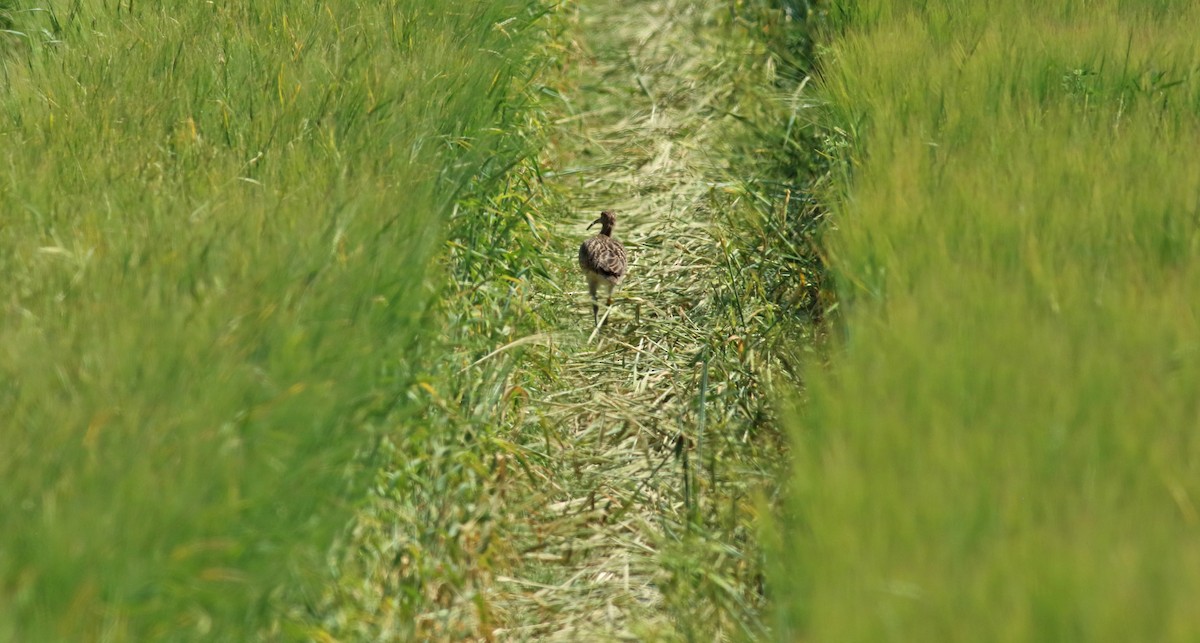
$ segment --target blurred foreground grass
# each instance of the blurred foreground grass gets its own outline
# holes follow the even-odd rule
[[[81,3],[3,8],[0,97],[0,443],[0,640],[146,640],[151,638],[234,640],[282,634],[279,606],[300,600],[327,572],[323,554],[362,491],[354,454],[368,454],[381,419],[403,417],[427,334],[422,323],[430,298],[425,274],[459,191],[503,170],[519,152],[502,136],[512,112],[503,108],[532,39],[524,30],[536,3],[399,0],[374,5],[276,0],[246,4]]]
[[[794,479],[775,586],[779,639],[827,641],[1195,641],[1200,634],[1194,608],[1200,601],[1200,157],[1195,152],[1200,136],[1200,8],[1193,2],[991,3],[941,1],[838,3],[829,12],[842,22],[823,55],[822,93],[828,104],[829,151],[848,150],[828,197],[838,222],[828,247],[842,305],[841,341],[830,370],[812,369],[805,404],[794,423]]]

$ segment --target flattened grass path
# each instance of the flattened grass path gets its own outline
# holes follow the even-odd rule
[[[542,290],[540,306],[558,325],[550,351],[560,356],[559,371],[546,390],[534,390],[519,435],[528,451],[543,454],[527,504],[529,534],[513,535],[523,563],[497,577],[488,600],[498,636],[509,639],[587,640],[683,638],[692,627],[706,639],[734,629],[752,635],[762,632],[757,616],[756,561],[744,559],[747,520],[754,488],[769,478],[760,437],[747,438],[747,428],[761,412],[753,384],[737,391],[736,365],[706,364],[701,357],[736,334],[723,290],[730,282],[713,190],[729,173],[713,153],[734,119],[723,117],[736,80],[720,76],[727,32],[712,25],[712,9],[684,0],[650,0],[634,3],[582,2],[570,37],[580,54],[572,64],[574,90],[566,93],[556,139],[544,165],[550,190],[564,199],[552,230],[560,271],[554,275],[562,291]],[[618,212],[618,232],[630,255],[629,276],[618,290],[604,327],[594,334],[585,284],[574,257],[587,225],[604,209]],[[698,526],[696,461],[704,462],[701,483],[735,527],[722,535]],[[680,568],[670,569],[671,546],[686,548]]]

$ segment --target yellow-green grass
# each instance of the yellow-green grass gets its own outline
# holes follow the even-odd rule
[[[243,640],[256,636],[302,637],[279,610],[297,604],[327,576],[323,555],[361,493],[361,475],[379,426],[401,427],[427,338],[428,264],[459,190],[505,168],[519,150],[502,140],[512,114],[504,105],[527,50],[523,28],[535,3],[407,0],[371,4],[274,0],[250,3],[114,3],[84,0],[35,7],[0,5],[0,66],[0,532],[0,640]]]
[[[838,343],[828,368],[813,367],[793,428],[794,470],[773,588],[779,639],[822,641],[1196,641],[1200,635],[1200,304],[1200,5],[1190,2],[855,2],[831,6],[836,29],[823,52],[821,86],[832,143],[848,151],[826,199],[835,213],[826,244],[841,300]]]

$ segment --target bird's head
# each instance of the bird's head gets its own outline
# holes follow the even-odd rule
[[[601,234],[610,234],[616,220],[615,213],[606,210],[601,212],[600,216],[588,226],[589,230],[597,224],[600,224],[602,228]]]

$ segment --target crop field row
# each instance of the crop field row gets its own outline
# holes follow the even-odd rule
[[[286,606],[308,604],[332,580],[326,552],[363,497],[385,437],[400,443],[413,425],[398,421],[420,407],[408,394],[434,351],[429,268],[460,195],[495,189],[488,181],[526,152],[508,133],[541,7],[523,0],[494,2],[406,0],[369,4],[272,0],[249,3],[117,3],[83,0],[70,3],[0,3],[0,217],[0,614],[0,640],[248,640],[258,637],[308,638],[284,628]]]
[[[1194,610],[1200,599],[1200,160],[1200,39],[1200,10],[1194,2],[975,2],[941,0],[930,2],[836,2],[820,72],[828,153],[840,159],[825,199],[834,212],[826,246],[840,299],[839,340],[828,369],[810,369],[805,400],[792,421],[793,475],[776,590],[779,638],[824,641],[1191,641],[1200,633]]]

